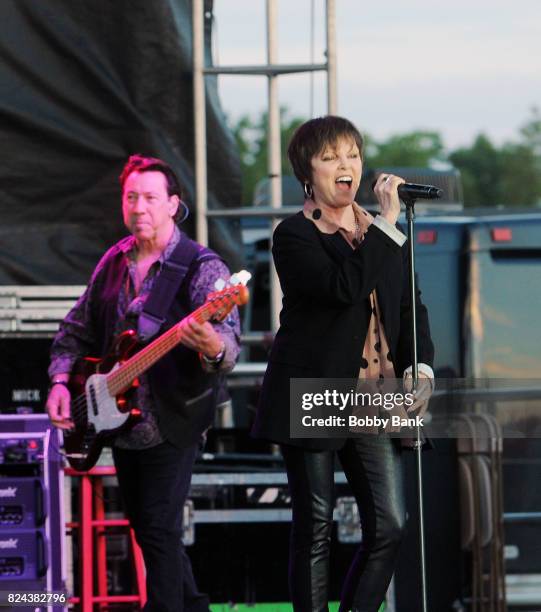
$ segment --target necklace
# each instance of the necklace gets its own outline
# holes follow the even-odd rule
[[[355,225],[354,232],[354,237],[352,241],[354,247],[357,248],[359,245],[361,241],[361,228],[358,217],[356,213],[355,209],[353,210],[354,216],[354,221]]]

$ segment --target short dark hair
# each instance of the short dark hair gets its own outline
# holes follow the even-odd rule
[[[334,145],[341,138],[350,138],[357,144],[362,160],[363,152],[363,138],[355,126],[348,120],[338,116],[328,115],[309,120],[297,128],[289,144],[287,154],[296,178],[303,184],[312,180],[312,170],[311,161],[313,157],[319,153],[328,145]]]
[[[160,159],[151,157],[146,157],[139,154],[135,154],[130,156],[121,173],[119,178],[122,190],[129,175],[133,172],[138,172],[142,173],[146,172],[155,171],[161,172],[165,176],[166,180],[168,196],[176,195],[182,200],[182,192],[178,178],[172,168],[164,161]]]

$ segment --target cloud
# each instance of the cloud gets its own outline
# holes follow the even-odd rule
[[[450,148],[468,143],[482,130],[498,142],[513,136],[533,105],[541,106],[541,37],[539,31],[541,4],[538,0],[458,0],[439,2],[432,0],[388,1],[384,3],[361,3],[356,0],[339,0],[337,4],[338,110],[377,136],[424,127],[441,131]],[[215,0],[222,64],[265,63],[265,21],[264,4],[250,0]],[[279,0],[278,7],[279,60],[285,63],[308,62],[310,45],[310,0]],[[266,108],[266,80],[248,77],[237,79],[232,86],[224,76],[220,81],[225,110],[235,116],[245,113],[256,114]],[[280,102],[288,106],[294,114],[309,115],[309,77],[287,76],[279,80]],[[324,0],[316,0],[316,31],[315,62],[324,61]],[[315,114],[326,113],[325,77],[319,74],[316,79]]]

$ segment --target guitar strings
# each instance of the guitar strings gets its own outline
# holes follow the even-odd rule
[[[76,419],[85,416],[88,412],[86,394],[82,394],[72,402],[72,411]],[[133,381],[134,376],[129,376],[126,372],[130,369],[130,365],[126,365],[123,369],[110,373],[111,377],[115,377],[117,380],[116,382],[122,387]],[[146,357],[152,357],[155,353],[160,352],[153,342],[133,357],[140,361]],[[173,336],[178,333],[178,323],[159,338],[161,345]],[[103,387],[96,393],[96,402],[99,403],[111,395]],[[144,358],[140,355],[145,351]],[[179,342],[180,338],[178,340],[173,346]]]
[[[166,352],[181,342],[181,321],[172,327],[128,360],[124,366],[106,375],[110,377],[109,382],[120,384],[122,388],[131,384],[136,377],[130,374],[140,361],[152,363],[156,361],[154,357],[160,357],[164,352],[163,347],[172,338],[173,342]],[[233,299],[228,303],[219,303],[217,308],[215,302],[207,302],[200,307],[191,315],[200,323],[207,321],[222,308],[234,307],[235,303]],[[78,396],[71,404],[72,418],[75,424],[83,419],[87,422],[88,410],[88,404],[85,393]],[[94,401],[98,404],[111,397],[108,382],[97,391]],[[231,299],[231,295],[225,295],[214,301],[223,302],[225,297]]]

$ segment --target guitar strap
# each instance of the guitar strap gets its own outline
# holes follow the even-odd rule
[[[200,264],[204,261],[219,258],[216,254],[187,237],[183,232],[181,238],[170,257],[165,261],[159,274],[155,281],[138,320],[138,337],[143,342],[147,342],[157,333],[165,321],[167,313],[183,282],[192,275],[188,273],[194,263]]]

